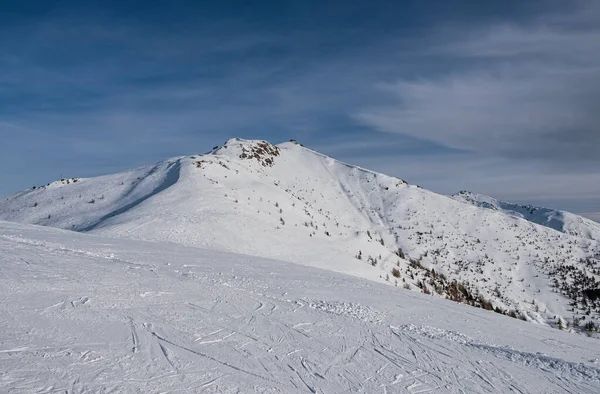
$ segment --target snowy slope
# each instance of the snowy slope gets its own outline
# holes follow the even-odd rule
[[[300,263],[438,295],[541,323],[568,329],[570,324],[581,328],[591,321],[598,321],[600,305],[596,296],[600,277],[600,246],[596,240],[559,232],[504,213],[470,205],[408,184],[402,180],[342,163],[293,143],[274,146],[266,142],[234,139],[206,154],[175,158],[150,166],[115,175],[58,183],[17,194],[0,202],[0,219],[50,226],[123,238],[170,242]]]
[[[336,273],[278,261],[205,250],[178,245],[109,238],[0,221],[0,315],[0,393],[238,393],[338,393],[342,392],[435,393],[600,393],[600,351],[597,340],[544,327],[421,294]]]
[[[498,200],[492,197],[477,193],[462,191],[452,196],[454,199],[482,207],[502,212],[512,216],[518,217],[574,236],[600,241],[600,224],[584,217],[565,211],[555,210],[542,207],[536,207],[529,205],[520,205]]]

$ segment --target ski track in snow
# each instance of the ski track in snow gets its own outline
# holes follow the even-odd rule
[[[0,393],[224,393],[247,392],[274,393],[340,393],[345,392],[386,393],[596,393],[600,391],[599,341],[555,330],[397,288],[294,264],[167,244],[110,239],[50,229],[0,222],[0,307]]]

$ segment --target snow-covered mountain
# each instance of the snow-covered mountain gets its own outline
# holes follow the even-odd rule
[[[526,323],[463,305],[390,286],[296,264],[206,250],[174,244],[115,239],[48,228],[0,221],[0,378],[0,393],[413,393],[600,393],[600,374],[598,340]]]
[[[569,212],[547,208],[516,204],[498,200],[492,197],[482,194],[466,191],[462,191],[452,196],[454,199],[489,209],[495,210],[545,226],[567,234],[600,241],[600,223],[591,220]]]
[[[433,294],[545,324],[566,328],[572,326],[593,328],[599,316],[600,245],[596,239],[558,231],[505,213],[467,204],[408,184],[403,180],[342,163],[292,142],[274,146],[267,142],[233,139],[205,154],[174,158],[153,165],[118,174],[86,179],[68,179],[16,194],[0,201],[0,219],[55,227],[116,237],[171,242],[217,250],[271,258],[315,266]]]

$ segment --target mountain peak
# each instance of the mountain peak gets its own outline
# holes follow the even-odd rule
[[[600,247],[596,239],[574,231],[559,232],[541,225],[517,219],[502,208],[492,211],[472,202],[486,200],[492,206],[498,206],[497,200],[465,191],[451,198],[409,185],[399,179],[341,162],[306,148],[293,141],[275,145],[263,140],[233,138],[203,155],[175,158],[130,171],[68,183],[61,187],[46,187],[26,191],[0,201],[0,219],[129,238],[173,242],[211,249],[285,260],[318,267],[445,297],[508,314],[551,325],[555,316],[569,316],[585,307],[580,299],[596,278],[588,267],[600,266]],[[600,235],[582,221],[580,228]],[[556,288],[565,296],[557,298]],[[568,302],[577,302],[574,310]]]
[[[239,138],[233,138],[228,140],[225,144],[212,150],[210,153],[214,155],[223,155],[232,158],[236,158],[250,160],[255,160],[264,167],[273,166],[274,160],[280,153],[280,149],[276,146],[264,140],[247,140]]]

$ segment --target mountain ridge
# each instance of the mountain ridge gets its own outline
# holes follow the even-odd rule
[[[434,193],[396,178],[341,162],[292,142],[273,145],[263,140],[243,140],[234,138],[204,154],[176,157],[148,166],[116,174],[61,183],[17,194],[0,201],[0,219],[62,228],[116,237],[171,242],[217,250],[278,259],[324,268],[452,299],[542,324],[566,328],[574,325],[576,330],[599,319],[600,304],[586,296],[586,291],[597,289],[600,277],[600,247],[597,240],[558,231],[506,213]]]
[[[527,220],[571,235],[592,239],[597,241],[600,240],[600,224],[592,220],[576,214],[567,211],[535,206],[531,205],[517,204],[500,200],[483,194],[466,191],[461,191],[451,196],[451,197],[457,200],[485,208],[500,211],[509,215]]]

